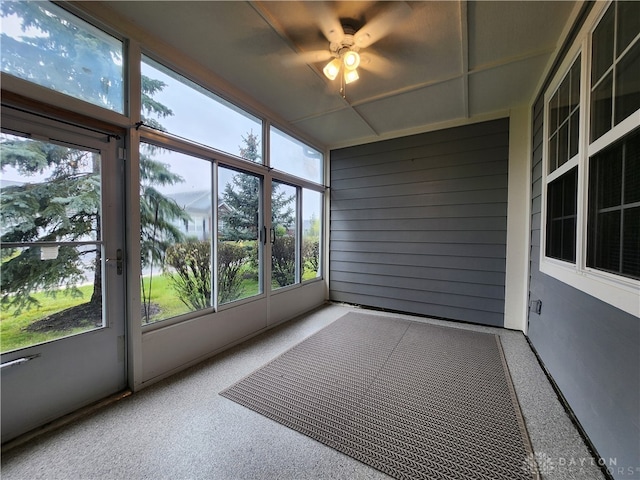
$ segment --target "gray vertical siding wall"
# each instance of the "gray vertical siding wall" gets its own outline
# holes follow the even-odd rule
[[[543,101],[536,102],[533,114],[534,136],[532,167],[532,199],[530,287],[530,300],[542,300],[542,308],[540,316],[530,310],[528,335],[538,354],[600,455],[609,465],[614,478],[625,479],[640,479],[640,320],[565,284],[539,271],[541,220],[543,118]]]
[[[503,119],[331,151],[330,294],[332,300],[407,312],[498,326],[504,324],[504,305],[509,121]]]

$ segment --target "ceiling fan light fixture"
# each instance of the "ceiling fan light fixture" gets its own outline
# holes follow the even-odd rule
[[[356,69],[352,69],[354,70],[345,70],[344,75],[345,84],[349,84],[359,79],[359,75]]]
[[[347,70],[355,70],[359,66],[360,62],[360,57],[358,53],[352,50],[348,50],[343,57],[343,62]]]
[[[339,58],[335,58],[328,63],[327,63],[323,69],[323,72],[329,80],[334,80],[338,75],[340,71],[341,64],[341,60]]]

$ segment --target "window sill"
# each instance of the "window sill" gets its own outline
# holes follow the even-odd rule
[[[583,292],[634,316],[640,318],[640,282],[590,270],[580,270],[574,265],[547,258],[543,258],[540,264],[540,271]]]

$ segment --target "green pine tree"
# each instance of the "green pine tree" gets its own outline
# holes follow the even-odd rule
[[[224,227],[220,234],[222,240],[254,240],[258,238],[260,203],[260,178],[247,174],[236,174],[225,187],[222,198],[229,209],[223,214]],[[293,205],[295,200],[294,196],[287,196],[285,192],[279,191],[279,184],[274,183],[272,194],[272,226],[281,225],[289,226],[293,223],[294,215]],[[259,162],[261,158],[259,137],[251,131],[242,138],[244,145],[239,147],[241,157],[253,162]]]

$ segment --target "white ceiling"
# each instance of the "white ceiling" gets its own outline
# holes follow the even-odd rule
[[[369,69],[360,68],[360,80],[347,86],[345,100],[339,93],[339,82],[327,80],[321,72],[326,61],[310,64],[290,61],[298,53],[328,48],[329,43],[323,36],[315,15],[307,2],[173,1],[105,1],[101,5],[130,21],[152,36],[173,47],[218,76],[323,146],[332,147],[361,143],[432,129],[433,125],[486,116],[525,104],[531,100],[575,5],[569,1],[409,1],[410,13],[387,35],[362,52],[378,55],[369,62]],[[328,7],[336,16],[366,23],[390,6],[384,2],[364,1],[328,2]]]

